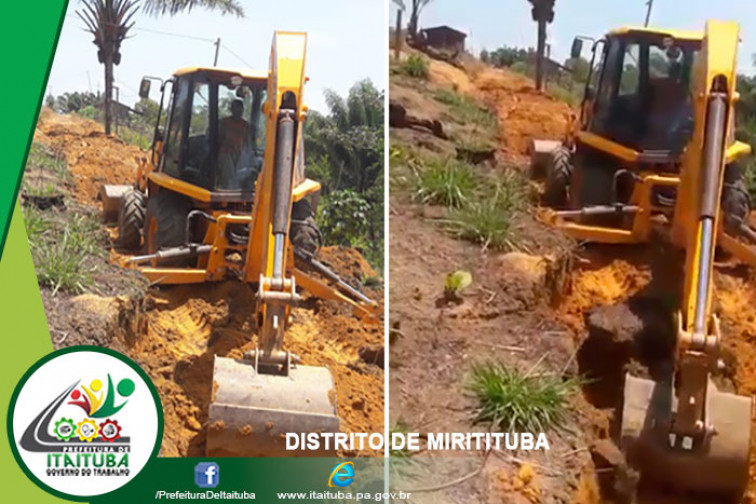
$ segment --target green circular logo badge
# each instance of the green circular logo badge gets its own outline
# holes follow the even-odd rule
[[[145,372],[129,358],[112,350],[91,346],[77,346],[56,351],[39,360],[25,374],[15,388],[9,408],[7,430],[14,457],[29,478],[45,490],[59,497],[81,501],[116,490],[131,481],[158,452],[163,432],[162,407],[157,392]]]

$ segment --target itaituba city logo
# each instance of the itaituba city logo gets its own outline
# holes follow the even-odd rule
[[[127,442],[126,438],[121,441],[121,433],[122,429],[117,420],[110,418],[120,411],[126,405],[127,399],[117,404],[117,396],[128,398],[134,391],[135,386],[133,381],[127,378],[121,379],[114,388],[112,377],[108,373],[106,390],[103,390],[103,382],[98,379],[91,380],[88,387],[82,384],[78,389],[74,384],[74,389],[70,392],[68,404],[77,406],[83,410],[86,416],[77,422],[72,418],[62,417],[55,422],[54,433],[58,440],[66,442],[77,436],[79,441],[90,443],[96,439],[111,443],[116,442]],[[36,446],[25,447],[22,439],[22,445],[27,449],[33,450]],[[98,423],[99,418],[104,420]]]
[[[58,357],[41,361],[32,368],[17,386],[11,405],[9,428],[11,439],[15,439],[14,455],[30,477],[46,489],[76,496],[98,495],[122,486],[136,475],[146,463],[158,444],[158,432],[162,427],[154,389],[140,368],[119,353],[85,346],[86,351],[64,350]],[[83,478],[88,482],[81,486]]]

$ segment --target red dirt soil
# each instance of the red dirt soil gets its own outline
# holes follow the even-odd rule
[[[94,121],[74,115],[60,115],[48,108],[42,108],[33,140],[64,153],[68,165],[69,173],[73,176],[75,184],[74,196],[83,204],[95,204],[100,187],[103,183],[116,184],[134,184],[136,175],[136,165],[135,158],[145,154],[139,147],[127,144],[115,136],[107,137],[104,132],[103,126]]]

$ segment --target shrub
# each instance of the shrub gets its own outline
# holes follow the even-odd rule
[[[441,162],[437,161],[432,163],[418,174],[414,198],[425,204],[433,204],[456,208],[461,207],[471,196],[477,185],[475,170],[469,165],[453,159],[448,159]]]
[[[414,78],[427,79],[429,75],[429,66],[426,59],[419,55],[411,54],[401,63],[401,71],[407,75]]]

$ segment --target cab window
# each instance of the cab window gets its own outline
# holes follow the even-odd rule
[[[190,89],[190,83],[188,79],[179,79],[174,89],[172,101],[173,106],[169,124],[169,129],[164,148],[163,169],[165,173],[175,177],[179,177],[180,158],[180,154],[182,142],[184,136],[182,119],[185,117],[184,111],[189,105]]]
[[[266,93],[264,87],[245,84],[235,87],[220,83],[218,87],[218,171],[216,181],[216,190],[252,190],[258,174],[262,168],[265,143],[265,119],[262,109]]]

